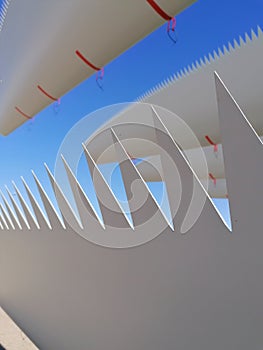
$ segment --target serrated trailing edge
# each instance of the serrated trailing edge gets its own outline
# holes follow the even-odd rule
[[[41,229],[42,228],[47,228],[51,229],[51,225],[50,224],[47,216],[45,215],[40,207],[40,206],[32,192],[23,177],[21,177],[21,179],[22,181],[28,196],[32,207],[39,225]]]
[[[262,30],[260,26],[257,26],[257,34],[258,38],[263,36],[263,34]]]
[[[234,50],[234,48],[231,42],[228,43],[228,48],[229,52],[235,51]]]
[[[51,201],[45,191],[39,180],[33,171],[32,170],[32,174],[34,178],[36,184],[46,212],[51,226],[51,228],[60,226],[64,228],[65,229],[66,228],[63,221],[60,217],[53,205]]]
[[[30,229],[30,227],[26,219],[22,213],[16,202],[13,197],[13,196],[7,186],[5,186],[9,197],[15,211],[17,217],[22,229]]]
[[[96,223],[99,228],[99,226],[104,229],[106,229],[105,228],[104,224],[91,202],[89,198],[78,181],[72,170],[63,156],[62,154],[61,156],[64,167],[66,171],[71,190],[77,207],[80,218],[83,228],[89,227],[90,226],[89,217],[87,217],[87,211],[94,220]]]
[[[9,216],[12,220],[15,229],[22,229],[21,225],[17,217],[12,210],[7,200],[1,190],[0,193],[0,194],[2,198],[6,208]]]
[[[10,227],[14,230],[15,228],[13,223],[11,219],[7,213],[3,205],[1,203],[0,206],[2,213],[2,218],[3,218],[5,223],[8,229]]]
[[[12,182],[14,188],[20,203],[27,221],[29,226],[29,229],[31,229],[35,228],[40,229],[39,225],[36,219],[30,210],[26,202],[26,201],[22,195],[14,182]]]
[[[82,144],[84,152],[89,168],[93,181],[93,183],[98,200],[105,227],[110,226],[121,228],[132,228],[127,217],[118,200],[113,192],[111,188],[106,181],[99,168],[92,157],[85,145],[86,144]]]
[[[240,34],[239,38],[240,46],[241,47],[245,45],[245,42],[242,36]]]
[[[13,209],[10,206],[4,195],[0,192],[4,205],[0,204],[1,213],[0,216],[0,221],[4,229],[47,229],[53,229],[59,227],[66,229],[68,227],[65,221],[65,216],[70,216],[70,222],[74,221],[77,227],[83,230],[91,227],[90,221],[92,220],[95,231],[101,227],[104,231],[108,226],[115,227],[113,224],[118,222],[118,227],[123,228],[136,229],[136,225],[140,225],[141,216],[136,217],[133,228],[120,202],[116,197],[110,186],[106,181],[96,162],[97,157],[93,157],[88,149],[84,146],[85,157],[90,170],[96,173],[95,182],[93,177],[93,184],[100,208],[97,212],[94,208],[89,196],[85,193],[73,172],[64,158],[62,158],[77,209],[75,213],[70,207],[68,199],[60,189],[50,171],[46,168],[54,192],[56,196],[58,207],[62,215],[61,219],[58,209],[56,210],[38,179],[34,173],[33,174],[40,196],[45,208],[44,213],[23,177],[22,179],[25,189],[34,212],[34,215],[32,215],[24,199],[14,184],[16,193],[24,213],[21,212],[9,190],[7,189]],[[145,199],[149,194],[150,198],[148,203],[153,213],[158,209],[169,225],[168,220],[163,213],[154,196],[147,185],[147,180],[143,178],[143,172],[140,172],[134,165],[133,160],[125,149],[120,140],[112,128],[111,132],[113,136],[113,143],[120,157],[119,161],[125,161],[126,166],[119,162],[120,169],[125,175],[123,177],[125,190],[129,191],[130,184],[137,179],[141,190],[137,194],[145,193]],[[174,77],[162,82],[159,89],[164,89],[174,81]],[[179,72],[180,76],[185,76],[189,74],[190,66]],[[155,87],[148,92],[148,96],[153,95],[159,88]],[[65,211],[62,210],[66,208],[67,215],[62,216]],[[137,215],[131,209],[131,216]],[[172,184],[170,188],[175,185],[172,178]],[[148,213],[144,207],[141,209]],[[215,69],[215,64],[210,68]],[[231,114],[235,115],[235,109]],[[79,214],[79,220],[75,214]],[[92,216],[88,217],[87,212]],[[221,93],[222,88],[219,83]],[[160,141],[156,143],[160,146]],[[230,100],[227,96],[226,100]]]
[[[66,228],[68,227],[68,221],[69,221],[76,227],[80,227],[78,228],[83,229],[82,225],[75,212],[69,202],[67,198],[64,194],[47,165],[48,164],[44,164],[46,169],[47,174],[49,178],[49,180],[52,186],[53,191],[55,195],[57,203],[64,221]]]
[[[128,202],[135,230],[137,226],[143,225],[146,221],[147,223],[147,218],[153,218],[155,215],[155,219],[158,222],[163,222],[173,230],[173,226],[172,226],[150,190],[139,172],[136,167],[133,163],[131,158],[125,149],[114,130],[111,128],[112,137],[116,152],[118,161],[122,175],[124,185],[127,195]],[[144,199],[143,206],[138,210],[136,201],[133,200],[133,197],[140,200]],[[132,189],[132,184],[136,182],[136,186]]]
[[[152,88],[151,88],[135,100],[142,102],[156,93],[162,90],[168,86],[178,82],[178,81],[190,75],[194,72],[204,68],[215,61],[219,60],[248,44],[260,39],[263,35],[263,33],[260,26],[257,26],[257,35],[253,29],[251,29],[250,34],[246,32],[243,36],[239,35],[238,42],[235,38],[231,43],[230,41],[225,45],[223,47],[219,47],[211,52],[207,54],[183,68],[179,70],[167,78],[162,81],[158,83]]]
[[[0,9],[0,34],[2,30],[4,25],[8,10],[8,8],[10,4],[11,0],[4,0]]]
[[[3,227],[5,230],[9,230],[9,227],[7,223],[2,209],[2,205],[0,203],[0,219],[3,225]]]

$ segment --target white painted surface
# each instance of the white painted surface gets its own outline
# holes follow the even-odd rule
[[[180,231],[191,200],[194,175],[193,171],[175,144],[172,154],[178,165],[182,183],[183,194],[179,209],[174,221],[175,232],[167,224],[161,235],[146,244],[128,249],[110,249],[96,245],[84,239],[69,227],[65,229],[50,217],[51,229],[44,225],[39,229],[0,229],[0,271],[1,275],[0,296],[1,304],[42,350],[55,349],[132,350],[136,349],[155,350],[194,349],[199,350],[246,349],[261,349],[263,341],[262,329],[263,319],[263,262],[262,207],[263,189],[261,185],[263,174],[263,160],[262,143],[253,129],[217,76],[216,84],[220,123],[233,228],[232,234],[225,225],[208,197],[198,219],[190,229],[182,235]],[[86,237],[104,234],[106,238],[114,232],[114,228],[107,225],[103,231],[98,221],[83,222]],[[131,178],[140,176],[122,148],[122,156],[127,157],[123,172],[130,171]],[[157,233],[159,229],[157,221],[149,219],[142,228]],[[76,201],[84,217],[85,211],[84,198],[79,195]],[[141,217],[148,215],[148,205],[140,207]],[[76,180],[72,176],[71,185],[81,194]],[[139,226],[129,232],[131,236],[140,231],[140,221]],[[232,137],[236,130],[242,140]],[[206,196],[204,190],[199,186],[200,195]],[[166,137],[160,142],[173,142]],[[86,219],[90,218],[86,208]],[[171,189],[169,199],[173,200]],[[115,146],[120,147],[119,140]]]
[[[102,67],[161,25],[164,21],[145,0],[91,0],[87,1],[79,0],[70,1],[64,0],[57,1],[27,0],[11,0],[0,36],[0,55],[1,77],[2,81],[0,99],[1,110],[0,115],[0,133],[4,135],[9,133],[27,120],[15,110],[15,106],[19,107],[23,112],[32,117],[52,102],[36,88],[38,84],[51,95],[56,98],[60,97],[95,72],[75,55],[75,50],[79,50],[93,64],[98,67]],[[157,0],[160,7],[171,16],[173,16],[191,4],[194,0],[183,0],[179,2],[167,0]]]

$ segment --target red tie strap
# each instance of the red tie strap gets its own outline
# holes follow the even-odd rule
[[[216,182],[217,182],[216,178],[214,177],[212,173],[209,173],[209,178],[213,181],[214,185],[215,186],[216,186]]]
[[[78,57],[86,64],[91,68],[94,70],[99,71],[102,69],[96,66],[92,63],[78,50],[75,51],[75,52]]]
[[[175,43],[177,42],[177,39],[175,35],[171,35],[170,31],[174,32],[175,31],[176,21],[175,17],[173,17],[168,14],[153,0],[147,0],[147,1],[152,8],[165,20],[168,21],[167,28],[167,33],[170,39]]]
[[[32,117],[31,117],[22,111],[20,108],[16,107],[15,108],[17,112],[18,112],[23,116],[28,119],[32,119]]]
[[[217,152],[218,150],[218,145],[212,141],[210,137],[207,135],[205,137],[206,139],[210,144],[211,145],[214,147],[214,152]]]
[[[99,87],[99,88],[103,90],[102,84],[98,81],[101,80],[102,80],[104,75],[104,67],[100,67],[102,68],[96,66],[92,63],[78,50],[75,51],[75,52],[78,57],[86,64],[92,69],[97,71],[96,80],[96,82]]]
[[[46,96],[50,99],[54,101],[59,101],[59,98],[56,98],[51,95],[39,85],[37,85],[37,88]]]
[[[165,12],[154,0],[146,0],[153,9],[165,20],[168,21],[172,20],[172,17]]]

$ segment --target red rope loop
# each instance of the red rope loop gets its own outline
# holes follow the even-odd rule
[[[100,89],[103,90],[103,87],[101,82],[99,81],[102,81],[104,76],[104,67],[100,67],[102,68],[96,66],[92,63],[78,50],[75,51],[75,52],[78,57],[86,64],[92,69],[97,71],[96,78],[96,82]]]
[[[98,72],[97,70],[96,77],[96,82],[98,86],[102,91],[103,89],[103,85],[101,81],[103,80],[104,74],[104,67],[102,67]]]
[[[176,23],[176,19],[174,16],[172,19],[168,21],[167,28],[167,32],[173,31],[173,32],[175,31]]]

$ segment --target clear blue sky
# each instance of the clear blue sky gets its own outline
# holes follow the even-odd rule
[[[104,88],[103,92],[97,87],[94,76],[86,80],[63,97],[59,113],[55,113],[52,106],[48,107],[37,115],[33,124],[29,121],[6,137],[0,135],[1,162],[0,189],[4,189],[5,184],[11,187],[11,180],[15,180],[19,188],[22,189],[20,175],[23,175],[34,191],[35,186],[30,173],[30,169],[34,169],[41,181],[46,184],[47,180],[43,165],[45,161],[53,171],[56,156],[59,146],[65,135],[76,122],[94,110],[115,103],[132,101],[159,82],[206,54],[247,32],[263,24],[263,0],[242,1],[238,0],[200,0],[177,17],[177,24],[178,42],[175,46],[168,38],[166,34],[166,24],[137,44],[105,67]],[[90,132],[100,125],[91,119]],[[219,204],[222,211],[227,212],[227,206]]]

